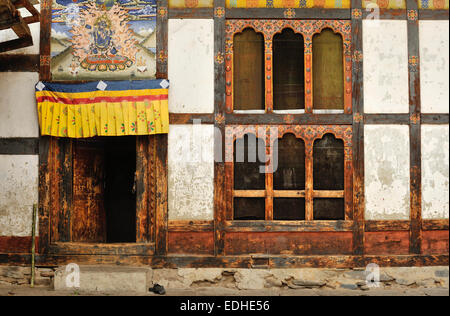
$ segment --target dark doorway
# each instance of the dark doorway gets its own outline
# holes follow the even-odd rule
[[[136,191],[134,178],[136,169],[136,138],[132,137],[118,137],[114,138],[109,138],[106,143],[105,150],[105,199],[107,238],[107,243],[126,242],[136,242]]]
[[[74,205],[72,216],[72,241],[81,242],[122,243],[131,242],[136,242],[136,197],[134,183],[134,179],[136,168],[136,137],[100,137],[87,140],[74,140],[73,170],[74,186],[73,185]]]

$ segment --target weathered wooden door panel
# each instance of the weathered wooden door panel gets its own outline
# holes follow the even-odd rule
[[[73,197],[74,201],[71,224],[72,230],[72,241],[77,242],[106,242],[106,217],[104,203],[104,192],[105,164],[104,147],[81,141],[74,142],[73,161]]]

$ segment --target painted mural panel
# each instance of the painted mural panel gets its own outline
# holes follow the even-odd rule
[[[226,0],[226,4],[227,8],[350,8],[351,0]]]
[[[51,72],[53,80],[88,80],[105,79],[114,80],[137,79],[154,79],[156,71],[156,0],[53,0],[52,13],[51,48]]]
[[[430,9],[432,10],[449,9],[449,0],[418,0],[418,3],[419,9]]]

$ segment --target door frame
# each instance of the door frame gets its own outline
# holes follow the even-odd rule
[[[166,255],[167,249],[167,135],[136,136],[136,243],[101,244],[97,243],[75,243],[70,240],[70,215],[73,208],[73,140],[69,138],[59,138],[46,136],[40,137],[39,156],[39,249],[41,254],[65,255],[72,254],[106,255],[110,254],[137,255]]]

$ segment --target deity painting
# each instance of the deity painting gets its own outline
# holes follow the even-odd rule
[[[91,80],[106,79],[111,80],[154,79],[156,72],[156,0],[53,0],[52,13],[51,56],[51,72],[53,80]]]

